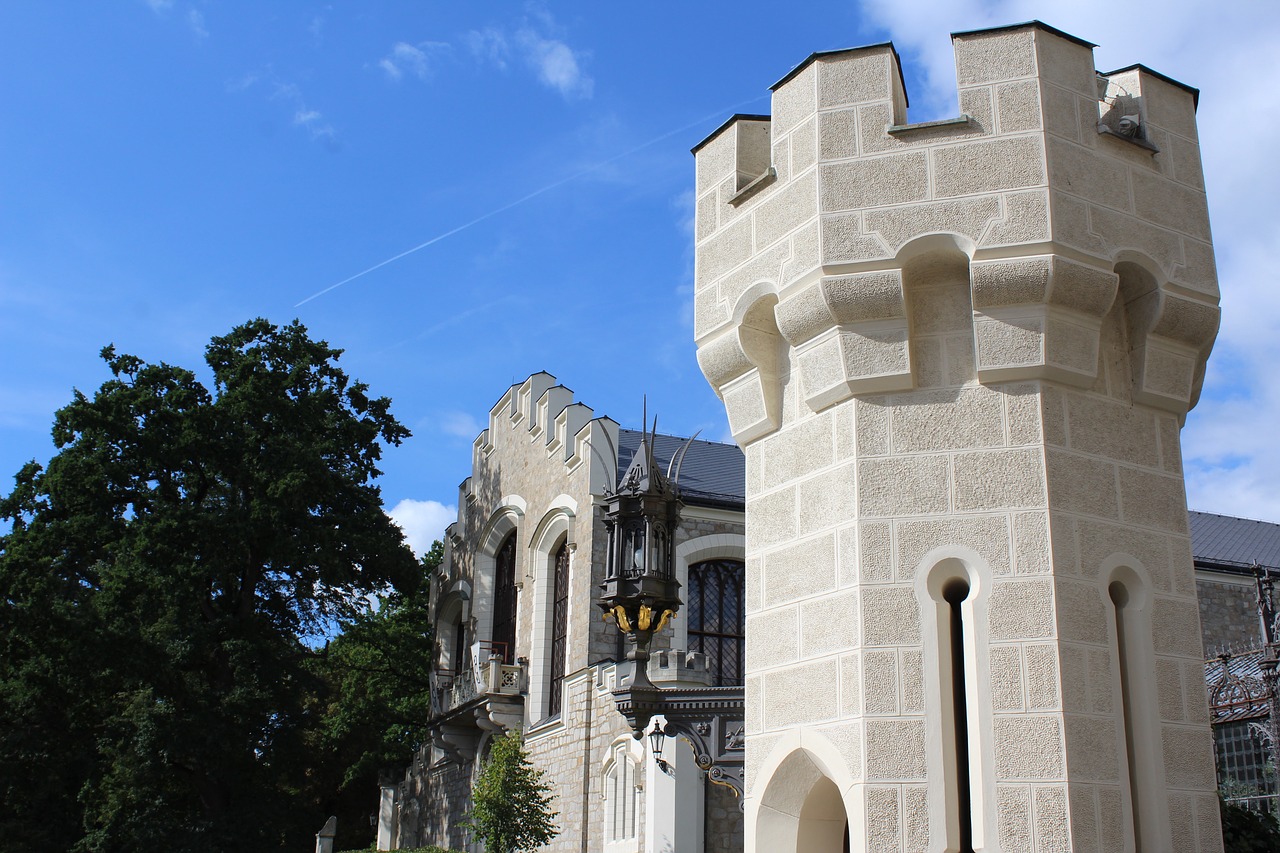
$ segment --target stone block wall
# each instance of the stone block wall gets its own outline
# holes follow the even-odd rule
[[[528,731],[526,741],[532,763],[546,773],[544,780],[552,786],[561,834],[545,850],[549,853],[580,853],[584,850],[604,850],[604,809],[603,767],[617,739],[631,736],[630,730],[615,708],[611,691],[614,685],[615,672],[613,666],[601,666],[576,673],[565,680],[565,709],[559,722]],[[643,816],[637,822],[636,850],[643,849]]]
[[[798,839],[848,818],[854,849],[921,850],[962,843],[962,788],[971,789],[972,844],[1028,851],[1123,849],[1137,832],[1150,849],[1220,850],[1178,435],[1181,416],[1194,404],[1217,325],[1217,294],[1194,125],[1194,92],[1140,66],[1099,77],[1087,43],[1036,23],[954,36],[962,117],[909,125],[896,53],[890,45],[813,55],[774,87],[773,117],[739,116],[697,148],[696,333],[701,369],[723,400],[734,435],[747,451],[748,767],[747,850],[794,850]],[[952,641],[962,644],[968,716],[952,720]],[[970,735],[970,778],[956,782],[958,724]],[[960,580],[966,588],[957,635],[946,590]],[[1135,137],[1120,136],[1117,108],[1141,120]],[[1158,672],[1155,685],[1126,678],[1127,669]]]
[[[1226,651],[1242,651],[1261,647],[1261,637],[1255,589],[1250,578],[1247,584],[1219,582],[1203,578],[1196,581],[1205,656],[1211,657]]]

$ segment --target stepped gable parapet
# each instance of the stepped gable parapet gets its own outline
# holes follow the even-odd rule
[[[960,115],[951,119],[911,124],[898,54],[890,44],[813,54],[773,86],[772,116],[736,115],[694,149],[697,172],[695,330],[700,366],[725,403],[735,438],[744,445],[777,429],[792,404],[818,411],[850,396],[920,388],[920,366],[913,363],[910,288],[944,267],[969,278],[975,354],[974,377],[981,384],[1046,378],[1081,388],[1097,382],[1100,328],[1120,293],[1127,315],[1133,400],[1182,416],[1195,404],[1218,322],[1218,292],[1195,120],[1197,91],[1138,64],[1103,75],[1094,68],[1091,44],[1038,22],[953,34]],[[783,391],[799,381],[793,400]]]
[[[490,409],[487,427],[473,439],[472,472],[485,470],[486,461],[503,442],[517,442],[543,448],[547,459],[560,459],[568,473],[585,464],[590,465],[592,489],[598,492],[614,482],[616,461],[609,461],[608,447],[617,447],[619,425],[607,416],[595,417],[592,408],[575,401],[572,390],[558,383],[554,375],[543,371],[531,375],[521,383],[513,384]],[[478,484],[474,475],[465,479],[459,486],[459,522],[464,521],[468,505],[475,503]],[[592,452],[593,441],[597,450]]]

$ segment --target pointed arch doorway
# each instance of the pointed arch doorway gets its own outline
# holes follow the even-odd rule
[[[850,827],[842,796],[836,782],[823,771],[806,750],[800,749],[793,752],[777,766],[767,783],[756,818],[756,850],[774,853],[847,853],[850,849]]]

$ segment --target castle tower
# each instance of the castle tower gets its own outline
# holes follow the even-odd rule
[[[813,55],[773,87],[772,116],[736,116],[697,147],[696,333],[700,366],[726,406],[731,428],[747,454],[747,851],[840,853],[846,831],[853,851],[1218,851],[1222,850],[1179,440],[1181,421],[1196,400],[1218,323],[1218,295],[1197,138],[1196,91],[1139,65],[1099,76],[1088,43],[1036,22],[954,35],[961,117],[910,125],[898,56],[890,44]]]

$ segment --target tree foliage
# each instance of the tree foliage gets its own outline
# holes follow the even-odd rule
[[[533,767],[524,748],[519,732],[512,731],[491,741],[491,752],[473,786],[472,793],[473,806],[466,820],[475,837],[482,841],[488,853],[524,853],[534,851],[553,840],[560,833],[555,821],[558,813],[551,811],[551,786],[542,781],[543,772]]]
[[[422,574],[399,530],[383,512],[375,480],[382,446],[398,444],[410,434],[390,413],[388,399],[375,397],[336,366],[341,352],[311,338],[298,322],[281,328],[257,319],[211,341],[205,353],[213,384],[207,389],[192,371],[103,349],[111,376],[92,397],[79,392],[55,416],[53,435],[58,451],[45,468],[31,462],[18,473],[14,490],[0,501],[0,517],[12,526],[0,540],[0,803],[0,835],[6,850],[272,849],[304,843],[320,823],[295,807],[308,790],[309,732],[317,727],[314,697],[326,691],[314,648],[339,624],[361,625],[369,593],[392,589],[410,601]]]
[[[319,726],[314,735],[316,761],[311,772],[328,787],[324,812],[338,816],[338,844],[359,844],[369,836],[368,815],[377,806],[379,771],[400,769],[411,763],[415,749],[423,741],[430,712],[430,672],[434,655],[434,636],[428,612],[428,587],[424,584],[411,593],[391,592],[379,597],[378,607],[354,618],[330,644],[325,655],[312,660],[313,670],[325,687],[316,697]],[[422,561],[425,577],[430,577],[441,561],[444,546],[437,540]]]

